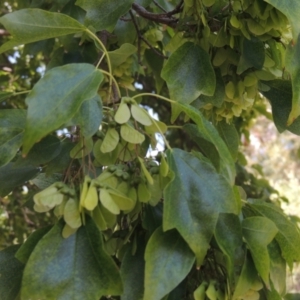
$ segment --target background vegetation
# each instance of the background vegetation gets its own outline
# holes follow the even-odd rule
[[[295,207],[288,206],[296,193],[300,123],[298,16],[300,5],[297,0],[287,3],[275,0],[256,0],[114,1],[73,0],[13,1],[1,2],[0,34],[0,249],[0,293],[4,299],[220,299],[297,299],[300,294],[291,294],[292,288],[285,284],[286,270],[300,260],[300,238]],[[278,132],[289,131],[294,134],[284,138],[273,131],[276,126]],[[278,149],[278,138],[284,147]],[[288,178],[289,189],[283,183]]]

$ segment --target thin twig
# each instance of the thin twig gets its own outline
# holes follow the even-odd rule
[[[138,58],[139,64],[141,63],[140,50],[140,42],[141,40],[145,42],[150,48],[153,52],[159,56],[165,58],[163,59],[168,59],[168,57],[164,55],[152,46],[143,36],[140,31],[138,27],[138,25],[133,14],[131,10],[129,12],[133,22],[135,28],[138,36]]]
[[[172,17],[171,16],[176,13],[174,13],[174,10],[168,13],[158,14],[153,13],[148,11],[143,7],[138,4],[134,3],[132,5],[132,9],[136,11],[137,14],[144,18],[158,23],[165,24],[171,27],[175,28],[177,24],[178,21],[179,20]]]

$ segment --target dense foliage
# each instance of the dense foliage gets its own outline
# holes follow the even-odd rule
[[[263,176],[257,177],[250,173],[245,159],[239,148],[241,138],[247,141],[249,125],[259,113],[273,119],[279,133],[288,130],[300,136],[300,50],[299,1],[261,0],[136,0],[11,0],[1,4],[0,31],[0,214],[0,249],[0,297],[5,300],[72,299],[142,299],[146,300],[199,299],[222,300],[291,299],[300,295],[287,295],[285,284],[286,267],[292,268],[294,262],[300,261],[300,235],[296,224],[280,209],[282,199]],[[265,110],[265,97],[271,102],[272,116]]]

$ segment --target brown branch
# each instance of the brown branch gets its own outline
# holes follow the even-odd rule
[[[175,28],[179,20],[174,18],[171,16],[179,12],[178,9],[180,8],[176,7],[173,11],[166,13],[160,14],[153,13],[148,11],[143,7],[138,4],[134,3],[132,5],[132,9],[140,16],[144,18],[155,22],[158,23],[164,24],[169,26]]]

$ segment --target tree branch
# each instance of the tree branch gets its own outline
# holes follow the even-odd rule
[[[175,14],[179,13],[182,9],[182,7],[183,1],[180,1],[180,2],[176,7],[175,9],[169,12],[160,14],[153,13],[148,11],[143,7],[138,4],[134,3],[132,5],[132,9],[140,16],[144,18],[158,23],[165,24],[171,27],[175,28],[178,22],[178,19],[171,17]]]

